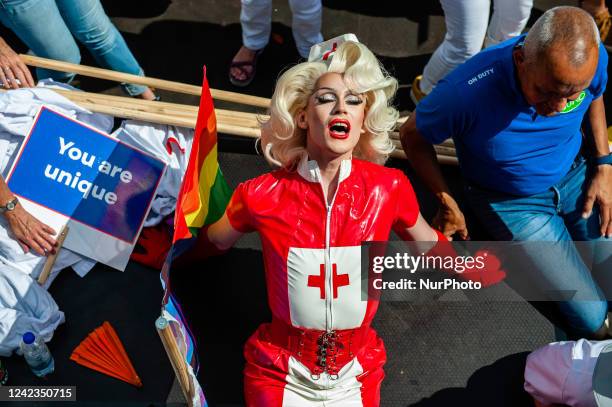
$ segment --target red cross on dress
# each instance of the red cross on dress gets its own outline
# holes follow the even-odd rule
[[[314,287],[319,288],[320,292],[320,299],[326,299],[325,288],[325,277],[326,273],[324,264],[320,264],[320,275],[308,275],[308,287]],[[332,266],[332,279],[333,295],[333,299],[337,299],[338,295],[338,288],[344,286],[348,286],[350,282],[349,281],[349,275],[345,274],[337,275],[337,264],[333,263]]]

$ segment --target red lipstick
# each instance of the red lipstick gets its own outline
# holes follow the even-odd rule
[[[331,137],[337,139],[347,139],[350,133],[351,126],[349,121],[345,119],[335,118],[330,121],[328,125],[329,132]]]

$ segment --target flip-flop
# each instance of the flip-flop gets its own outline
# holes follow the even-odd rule
[[[258,58],[262,51],[258,50],[259,51],[255,51],[255,57],[250,61],[245,61],[231,62],[230,66],[229,77],[230,82],[235,86],[240,87],[245,87],[249,85],[253,80],[255,76],[256,72],[256,67]],[[231,73],[231,68],[239,68],[246,76],[244,80],[236,79]],[[242,68],[248,66],[252,67],[251,72],[249,72]]]

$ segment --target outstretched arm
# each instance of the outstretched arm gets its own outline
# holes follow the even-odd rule
[[[419,253],[425,253],[429,256],[437,256],[455,258],[461,256],[443,234],[430,226],[419,212],[417,220],[413,226],[405,229],[405,233],[400,233],[401,238],[414,240]],[[501,268],[501,263],[495,254],[485,250],[481,250],[475,253],[473,257],[477,258],[480,256],[483,263],[483,267],[467,267],[460,273],[451,268],[441,270],[447,272],[463,280],[481,283],[484,288],[502,281],[507,274]]]
[[[419,212],[417,219],[415,223],[412,227],[406,228],[406,235],[402,236],[414,241],[428,242],[432,242],[435,244],[438,240],[438,236],[434,229],[433,229],[423,217],[421,213]]]
[[[212,256],[222,254],[232,246],[243,234],[232,227],[225,212],[223,217],[216,222],[202,228],[198,235],[196,245],[176,259],[175,264],[180,267],[204,260]]]
[[[178,261],[182,263],[189,263],[202,260],[210,256],[220,254],[227,250],[245,233],[254,230],[251,226],[251,218],[249,210],[249,203],[248,194],[246,193],[247,183],[241,183],[235,189],[222,217],[215,222],[205,227],[199,232],[196,246],[183,255]]]
[[[209,227],[206,231],[206,237],[211,244],[221,251],[229,249],[244,233],[240,232],[233,228],[228,218],[227,213],[224,213],[223,217]]]
[[[56,240],[53,238],[55,231],[47,225],[41,222],[24,209],[19,202],[14,209],[9,211],[5,211],[3,215],[7,220],[14,238],[18,241],[22,248],[26,253],[31,249],[41,255],[51,254],[55,253]],[[2,177],[0,175],[0,206],[6,206],[8,202],[12,201],[15,197],[12,193]]]

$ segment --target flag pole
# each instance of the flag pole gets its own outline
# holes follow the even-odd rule
[[[38,278],[38,282],[41,286],[45,284],[56,261],[65,239],[68,233],[69,229],[67,225],[65,225],[60,232],[57,239],[57,247],[54,254],[49,255],[46,260],[41,273]]]
[[[172,366],[181,388],[189,407],[193,407],[193,393],[186,362],[180,351],[175,337],[172,333],[168,320],[161,315],[156,321],[155,324],[159,335]]]

